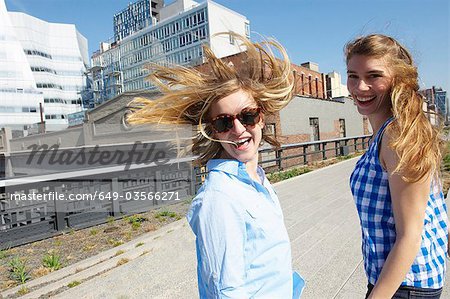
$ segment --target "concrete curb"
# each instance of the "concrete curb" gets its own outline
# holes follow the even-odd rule
[[[132,260],[151,251],[159,245],[158,238],[173,231],[181,228],[187,224],[185,218],[171,223],[155,231],[144,234],[137,238],[129,242],[100,253],[97,255],[41,277],[19,286],[3,291],[0,296],[6,297],[17,293],[23,286],[28,289],[37,288],[21,298],[38,298],[42,296],[66,286],[71,282],[85,280],[95,276],[103,272],[108,271],[116,267],[119,260],[124,259]],[[125,252],[123,254],[115,255],[120,250]],[[144,245],[136,247],[137,243],[144,243]]]

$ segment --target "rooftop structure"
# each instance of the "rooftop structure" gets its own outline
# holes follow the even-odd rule
[[[151,89],[150,85],[145,79],[147,73],[144,67],[149,62],[164,64],[173,64],[194,66],[204,63],[202,44],[207,43],[218,57],[225,57],[242,51],[233,38],[225,36],[213,36],[217,33],[231,31],[249,37],[249,22],[246,17],[216,3],[211,1],[200,3],[190,0],[179,0],[159,9],[159,21],[139,31],[111,43],[102,43],[99,50],[93,54],[90,72],[92,79],[92,89],[93,95],[92,100],[95,105],[113,98],[123,92],[146,89]]]

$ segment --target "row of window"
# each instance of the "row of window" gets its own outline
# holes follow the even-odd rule
[[[37,107],[20,107],[4,106],[0,106],[0,113],[35,113],[38,111]]]
[[[203,56],[203,48],[199,45],[185,50],[176,52],[172,54],[151,58],[154,60],[159,59],[161,64],[169,65],[174,64],[179,65],[188,63],[196,59],[201,59]],[[125,82],[137,78],[141,77],[146,75],[145,69],[142,68],[142,64],[141,64],[129,69],[128,69],[123,72],[124,75],[123,78]],[[131,88],[126,90],[132,90]]]
[[[32,72],[46,72],[48,73],[57,74],[56,71],[45,67],[31,67]]]
[[[0,88],[0,93],[16,93],[33,94],[42,94],[42,92],[37,90],[32,89],[14,88]]]
[[[205,39],[208,35],[206,25],[189,32],[182,33],[178,35],[166,40],[159,44],[145,48],[122,59],[123,69],[127,68],[127,66],[135,64],[152,59],[163,53],[167,53],[180,48]],[[181,62],[186,62],[186,59],[181,59]]]
[[[114,28],[114,32],[116,40],[122,39],[130,34],[130,33],[135,32],[143,28],[151,23],[150,8],[149,1],[142,1],[130,5],[124,10],[113,17]]]
[[[66,115],[60,114],[48,114],[50,115],[45,115],[45,119],[66,119]]]
[[[52,83],[37,83],[37,88],[42,88],[46,89],[50,88],[54,89],[58,89],[62,90],[63,89],[62,86]]]
[[[136,63],[135,58],[130,58],[133,54],[124,59],[127,54],[133,53],[134,50],[154,44],[155,39],[159,41],[156,47],[152,52],[150,57],[175,49],[181,46],[186,45],[198,40],[204,39],[209,35],[206,24],[202,25],[206,20],[206,7],[201,10],[193,13],[181,19],[175,21],[127,42],[122,43],[118,48],[112,49],[100,55],[93,58],[93,65],[108,65],[119,60],[119,56],[123,61],[124,65]],[[172,41],[164,41],[163,39],[171,36]],[[184,29],[190,29],[189,33],[183,33]],[[182,24],[189,24],[189,27],[183,27]],[[173,36],[177,33],[182,33],[177,36]],[[199,25],[199,28],[192,28]],[[126,61],[127,58],[132,60]],[[149,51],[147,48],[145,51]]]
[[[78,61],[82,61],[81,57],[77,56],[56,55],[53,56],[47,53],[41,51],[35,50],[24,49],[25,54],[30,55],[34,55],[44,57],[50,59],[61,61],[68,61],[73,62]]]
[[[81,99],[70,100],[66,100],[59,98],[44,98],[44,103],[55,103],[68,104],[72,104],[81,105]]]
[[[51,83],[38,83],[36,84],[37,88],[48,89],[56,89],[68,91],[81,91],[83,87],[79,86],[75,86],[69,85],[62,86],[57,84]]]
[[[45,67],[31,67],[31,70],[34,72],[43,72],[60,75],[67,76],[82,76],[84,72],[80,71],[60,71],[56,72],[55,70]]]
[[[193,13],[185,17],[164,25],[159,28],[145,34],[141,36],[123,44],[120,48],[120,52],[122,55],[151,44],[156,40],[160,41],[166,38],[173,36],[182,31],[191,29],[206,22],[206,7],[201,10]]]
[[[52,56],[51,55],[40,51],[34,50],[32,50],[24,49],[25,54],[30,55],[35,55],[47,58],[52,59]]]

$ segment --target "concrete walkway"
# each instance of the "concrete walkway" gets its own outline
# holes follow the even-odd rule
[[[360,229],[357,215],[348,185],[348,177],[356,162],[356,158],[276,184],[275,188],[280,199],[292,244],[293,266],[306,278],[307,286],[302,298],[324,299],[329,298],[364,298],[366,286],[366,279],[364,274],[360,249]],[[196,273],[195,240],[187,222],[183,219],[143,237],[127,247],[127,252],[113,259],[114,266],[120,258],[129,256],[130,261],[122,266],[105,268],[103,274],[94,275],[103,262],[84,270],[94,276],[77,286],[57,295],[56,298],[197,298]],[[59,283],[65,286],[68,282],[78,279],[75,275],[84,273],[76,270],[73,275],[65,278]],[[450,285],[446,285],[442,298],[450,298]],[[43,294],[34,292],[25,297],[35,298]],[[133,245],[144,240],[146,245],[135,248]],[[136,255],[138,250],[148,253],[141,256]],[[115,251],[122,249],[118,246]]]

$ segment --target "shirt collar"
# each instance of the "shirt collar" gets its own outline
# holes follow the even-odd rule
[[[207,167],[208,171],[216,170],[224,172],[235,176],[239,176],[239,171],[242,170],[246,171],[245,165],[244,163],[237,160],[227,159],[212,159],[207,162]]]
[[[207,170],[210,171],[215,170],[224,172],[233,175],[237,177],[243,176],[249,178],[246,168],[245,163],[237,160],[229,159],[212,159],[207,162]],[[265,181],[266,177],[265,176],[264,171],[258,164],[257,168],[257,172],[261,179],[261,180],[265,186]]]

